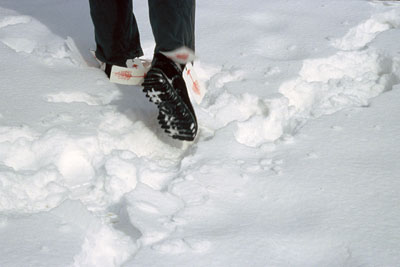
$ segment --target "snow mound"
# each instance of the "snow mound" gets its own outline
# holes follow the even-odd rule
[[[314,59],[305,61],[297,79],[286,83],[281,86],[280,91],[283,95],[289,99],[289,104],[295,107],[300,116],[307,116],[311,115],[317,117],[326,114],[330,114],[346,107],[357,106],[367,106],[370,99],[391,88],[395,79],[394,68],[394,64],[392,60],[381,55],[375,51],[357,51],[347,52],[341,51],[334,55],[328,58],[320,59]]]
[[[56,36],[44,25],[37,20],[31,17],[23,15],[10,15],[3,18],[0,22],[0,42],[1,42],[17,53],[24,53],[33,55],[47,62],[52,59],[60,59],[69,57],[69,52],[64,40],[61,38]],[[0,12],[15,13],[15,12],[1,8]],[[30,32],[30,34],[25,36],[19,34],[22,32]]]
[[[160,188],[173,177],[175,161],[179,160],[180,150],[165,149],[166,145],[156,138],[152,132],[141,124],[135,126],[128,120],[109,114],[113,127],[109,127],[107,120],[100,125],[98,135],[89,135],[85,136],[69,134],[61,129],[52,129],[42,135],[34,132],[28,127],[9,127],[3,128],[0,145],[1,151],[0,156],[2,176],[0,176],[0,211],[29,212],[35,212],[53,208],[66,198],[77,199],[81,200],[93,209],[100,209],[112,203],[118,202],[125,193],[133,190],[139,180],[156,188]],[[157,163],[151,160],[152,153],[158,157],[164,154],[165,158]],[[141,159],[137,156],[148,156],[147,160]],[[141,140],[140,144],[135,140]]]
[[[170,234],[176,230],[176,222],[174,222],[173,217],[177,212],[183,208],[183,204],[180,199],[168,192],[161,192],[153,189],[143,184],[138,184],[135,190],[127,195],[126,197],[128,205],[128,213],[132,224],[141,232],[142,236],[138,241],[141,246],[149,246],[159,242],[167,238]]]
[[[103,267],[118,267],[135,253],[137,246],[125,235],[116,231],[109,226],[101,225],[99,227],[89,231],[83,243],[81,252],[74,257],[73,267],[90,267],[94,266]]]
[[[392,28],[398,28],[400,25],[400,12],[397,10],[391,10],[393,11],[373,15],[372,17],[364,22],[353,28],[342,38],[333,41],[332,44],[335,47],[342,50],[356,50],[361,49],[368,45],[379,33],[386,31]]]
[[[7,16],[1,19],[0,22],[0,28],[3,28],[9,26],[21,24],[26,24],[31,22],[32,18],[28,16],[24,16],[18,15],[20,16]]]

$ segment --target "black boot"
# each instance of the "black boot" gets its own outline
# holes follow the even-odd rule
[[[158,120],[161,126],[172,138],[182,140],[193,141],[196,136],[198,128],[197,122],[194,110],[189,98],[186,86],[182,76],[183,66],[177,64],[160,53],[156,53],[153,59],[152,66],[145,78],[143,84],[144,87],[143,92],[145,92],[150,101],[157,105],[159,112]]]

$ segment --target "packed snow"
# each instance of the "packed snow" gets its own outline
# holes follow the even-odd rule
[[[89,52],[95,46],[88,2],[77,0],[65,1],[59,0],[21,1],[1,0],[0,5],[0,89],[2,93],[0,106],[0,266],[68,266],[81,267],[144,266],[400,266],[400,167],[398,163],[400,144],[400,1],[337,0],[241,1],[197,0],[195,69],[207,93],[201,104],[195,106],[200,128],[199,135],[193,143],[171,140],[157,125],[157,109],[147,101],[139,86],[123,86],[110,83]],[[134,9],[140,28],[145,58],[151,59],[154,43],[148,19],[147,1],[134,1]]]

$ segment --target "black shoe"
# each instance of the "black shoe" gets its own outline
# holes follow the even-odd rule
[[[104,71],[106,74],[108,78],[110,78],[112,67],[113,65],[106,63]]]
[[[161,126],[172,138],[182,140],[193,141],[196,136],[198,128],[197,122],[194,110],[189,98],[186,86],[182,76],[183,68],[184,66],[177,65],[177,64],[160,53],[156,53],[153,58],[152,65],[143,82],[144,89],[143,90],[150,101],[157,105],[159,112],[158,121]]]

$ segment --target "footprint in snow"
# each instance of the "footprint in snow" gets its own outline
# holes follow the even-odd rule
[[[187,252],[193,252],[202,253],[207,251],[210,247],[210,242],[206,240],[202,239],[192,238],[184,238],[182,239],[173,239],[167,240],[153,246],[152,247],[153,250],[166,254],[179,254]]]
[[[269,170],[273,172],[278,175],[282,173],[282,169],[281,165],[283,164],[283,160],[279,159],[275,160],[271,159],[261,159],[259,162],[259,166],[264,170]]]
[[[257,162],[247,162],[242,160],[238,160],[237,162],[242,170],[247,173],[253,173],[262,171],[266,171],[270,170],[276,173],[276,174],[280,174],[281,172],[281,166],[284,162],[281,160],[265,159],[261,159]]]
[[[170,192],[184,201],[184,203],[188,206],[198,206],[203,204],[207,202],[209,198],[209,193],[207,189],[201,185],[193,181],[187,180],[186,180],[179,182],[175,183],[170,186]]]
[[[59,103],[72,103],[76,102],[85,103],[88,105],[93,106],[107,104],[106,101],[101,100],[97,97],[90,95],[86,93],[77,91],[78,92],[62,92],[54,94],[49,94],[45,96],[45,100],[48,102]]]
[[[163,217],[164,216],[170,216],[174,214],[182,208],[181,200],[169,193],[164,193],[153,189],[147,186],[142,184],[138,184],[134,191],[128,196],[128,201],[130,205],[135,208],[146,213]]]
[[[319,157],[318,156],[315,152],[309,152],[311,153],[307,153],[307,158],[311,159],[315,159]]]

